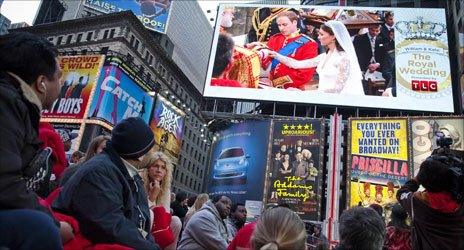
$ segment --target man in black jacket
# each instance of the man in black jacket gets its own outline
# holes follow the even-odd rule
[[[401,205],[411,217],[413,226],[411,233],[411,238],[414,249],[464,249],[464,204],[457,202],[452,196],[450,191],[453,187],[452,182],[453,177],[448,169],[447,165],[440,161],[432,158],[429,158],[421,164],[419,172],[415,179],[411,179],[402,187],[397,192],[397,199]],[[420,184],[424,187],[426,191],[417,191]]]
[[[114,243],[138,249],[159,249],[150,233],[152,219],[149,211],[147,194],[144,190],[142,179],[138,174],[138,170],[145,167],[143,157],[154,146],[154,136],[152,131],[142,119],[132,117],[121,121],[112,131],[112,137],[107,143],[103,153],[97,155],[81,165],[71,178],[67,181],[53,206],[57,210],[70,215],[76,218],[84,236],[94,243]]]
[[[37,194],[27,188],[25,174],[33,158],[39,150],[41,143],[38,138],[38,125],[42,108],[49,109],[58,96],[61,87],[59,81],[61,74],[57,59],[58,53],[55,47],[51,43],[44,39],[28,33],[13,33],[0,38],[0,112],[1,116],[0,135],[0,248],[19,249],[60,249],[62,245],[59,231],[58,222],[54,220],[49,210],[39,204]],[[61,231],[72,235],[72,230],[67,223],[61,223]]]

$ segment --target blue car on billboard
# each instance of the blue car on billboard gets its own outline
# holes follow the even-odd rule
[[[240,147],[233,147],[227,148],[222,150],[218,157],[215,161],[213,171],[213,178],[217,180],[223,179],[242,178],[246,178],[246,174],[249,164],[249,160],[250,156],[245,154],[244,148]]]

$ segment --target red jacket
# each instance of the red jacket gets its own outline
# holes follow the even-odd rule
[[[258,220],[255,221],[247,224],[240,229],[228,247],[227,250],[246,249],[251,249],[252,247],[251,242],[251,238],[257,223],[258,223]]]
[[[52,149],[53,165],[52,173],[55,174],[56,178],[58,179],[68,165],[68,163],[64,149],[64,145],[61,138],[50,123],[46,122],[40,122],[39,127],[39,133],[38,137],[43,143],[42,147],[49,147]]]
[[[315,72],[316,68],[298,69],[289,68],[289,67],[281,63],[279,63],[270,73],[270,79],[273,80],[286,76],[290,77],[292,83],[285,84],[283,88],[290,88],[288,87],[298,88],[304,90],[304,85],[309,82],[312,78]],[[303,60],[313,58],[318,55],[318,45],[315,41],[310,41],[297,49],[291,54],[287,57],[293,58],[297,60]],[[272,50],[277,52],[286,45],[296,40],[303,35],[298,35],[294,37],[287,39],[284,35],[280,34],[273,35],[268,41],[267,46]],[[267,57],[262,64],[264,68],[268,67],[273,58]]]

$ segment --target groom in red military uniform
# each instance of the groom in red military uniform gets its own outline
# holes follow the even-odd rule
[[[313,58],[318,55],[318,44],[312,39],[300,33],[297,27],[298,17],[293,11],[284,11],[278,15],[277,22],[280,32],[280,33],[272,36],[267,43],[268,48],[281,54],[298,60],[303,60]],[[293,69],[283,64],[282,64],[270,57],[265,56],[262,61],[262,67],[267,70],[269,66],[270,68],[269,78],[272,82],[274,87],[293,88],[304,90],[307,86],[315,73],[315,68],[299,69]]]

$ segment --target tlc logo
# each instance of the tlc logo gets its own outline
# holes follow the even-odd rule
[[[437,92],[437,82],[435,81],[417,80],[411,80],[412,90],[417,91],[422,91]]]

